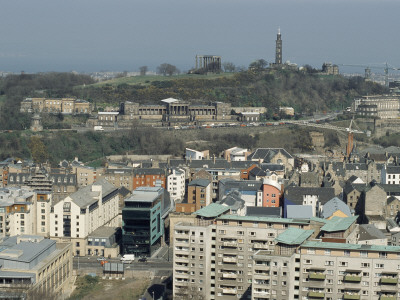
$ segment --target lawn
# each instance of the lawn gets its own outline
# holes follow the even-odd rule
[[[117,86],[122,84],[135,85],[148,85],[154,81],[164,81],[180,79],[194,78],[199,79],[213,79],[223,77],[228,77],[233,76],[233,73],[222,73],[220,74],[199,75],[195,74],[184,74],[169,76],[156,75],[136,76],[117,78],[105,81],[99,82],[92,85],[95,86],[100,86],[109,84],[110,85]]]
[[[141,277],[127,278],[125,280],[117,279],[102,279],[98,277],[84,276],[78,276],[76,283],[77,287],[69,299],[70,300],[85,300],[94,299],[98,300],[117,299],[123,300],[134,299],[139,299],[144,293],[150,282],[149,276],[147,273],[146,276]]]

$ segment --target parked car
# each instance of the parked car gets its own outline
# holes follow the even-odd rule
[[[146,257],[142,257],[138,259],[138,262],[143,262],[143,263],[147,262],[147,258]]]
[[[104,257],[99,257],[98,256],[97,261],[104,261],[107,259]]]

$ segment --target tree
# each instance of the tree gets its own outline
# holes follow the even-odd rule
[[[157,67],[157,71],[158,73],[163,75],[164,76],[169,75],[167,76],[171,76],[175,74],[179,74],[180,73],[179,69],[175,66],[167,63],[164,63]]]
[[[231,62],[226,62],[222,64],[224,71],[225,72],[226,72],[230,73],[235,72],[236,68],[236,66]]]
[[[45,145],[42,141],[38,136],[32,136],[28,145],[31,152],[32,157],[35,163],[43,163],[47,160],[48,156],[48,153]]]
[[[140,70],[140,74],[141,76],[145,76],[148,70],[148,67],[146,66],[142,66],[138,69]]]
[[[258,72],[263,70],[268,66],[268,62],[263,59],[259,59],[253,62],[249,65],[249,70],[255,71]]]

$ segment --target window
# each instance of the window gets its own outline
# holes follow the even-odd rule
[[[350,251],[348,250],[344,250],[344,256],[350,256]]]
[[[325,266],[334,266],[334,261],[325,261]]]
[[[361,263],[361,267],[364,268],[369,268],[370,267],[370,263]]]
[[[381,264],[377,263],[376,265],[375,263],[375,268],[384,268],[384,264]]]
[[[63,205],[63,211],[66,212],[70,212],[71,208],[71,203],[69,202],[65,202]]]
[[[304,264],[312,264],[312,260],[306,259],[305,261],[304,259]]]

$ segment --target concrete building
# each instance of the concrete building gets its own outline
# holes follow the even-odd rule
[[[134,179],[133,168],[125,167],[127,168],[119,168],[117,169],[107,168],[104,172],[99,178],[103,178],[112,184],[116,187],[124,187],[130,191],[133,191],[133,185]]]
[[[282,206],[281,200],[283,200],[283,189],[281,184],[280,184],[276,181],[269,179],[264,179],[262,188],[263,194],[261,203],[257,203],[257,206],[266,207],[278,207]]]
[[[176,212],[191,213],[196,211],[210,204],[212,197],[211,184],[209,180],[205,179],[198,179],[191,181],[188,185],[188,190],[186,199],[180,203],[176,203]]]
[[[27,235],[9,237],[0,243],[0,294],[2,299],[29,299],[34,296],[52,297],[54,299],[64,298],[66,290],[66,286],[70,281],[72,273],[72,252],[70,243],[58,243],[54,240],[46,239],[40,236]]]
[[[11,236],[24,234],[48,236],[50,227],[49,218],[51,203],[51,192],[34,192],[30,189],[14,187],[16,188],[6,188],[0,189],[0,237]]]
[[[135,190],[139,187],[155,187],[159,184],[164,188],[166,188],[166,172],[164,169],[158,168],[138,168],[133,170],[133,190]]]
[[[123,254],[134,254],[137,256],[150,256],[160,247],[164,233],[164,220],[170,209],[170,201],[168,193],[161,187],[140,187],[133,191],[132,195],[125,199],[125,206],[122,210],[122,248]]]
[[[76,174],[76,178],[78,187],[80,187],[87,186],[93,184],[96,180],[101,178],[103,175],[105,171],[103,168],[94,168],[82,165],[76,165],[72,164],[72,172]]]
[[[259,250],[273,250],[275,246],[274,239],[289,226],[297,228],[303,227],[310,229],[310,224],[305,221],[275,218],[223,215],[219,209],[230,210],[226,206],[214,204],[214,214],[210,210],[211,206],[206,207],[196,213],[197,217],[194,223],[179,223],[174,226],[174,244],[173,289],[174,299],[188,299],[188,291],[199,293],[206,299],[250,299],[253,276],[252,268],[253,264],[253,255]]]
[[[114,186],[102,178],[93,184],[82,188],[54,205],[50,214],[50,237],[56,240],[62,241],[67,240],[72,242],[74,255],[78,256],[83,255],[87,255],[87,238],[92,232],[102,226],[118,227],[119,198],[118,189]]]
[[[224,158],[228,161],[245,161],[247,160],[247,156],[249,153],[248,149],[241,148],[237,147],[233,147],[224,151]]]
[[[199,160],[208,159],[210,158],[209,151],[210,150],[198,151],[193,149],[187,148],[185,150],[185,158],[188,160]]]
[[[167,189],[170,194],[170,198],[175,202],[179,200],[182,200],[185,195],[185,187],[186,189],[185,180],[185,171],[179,168],[173,168],[169,171],[169,175],[167,177]]]

